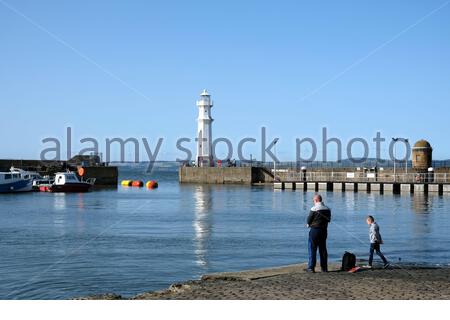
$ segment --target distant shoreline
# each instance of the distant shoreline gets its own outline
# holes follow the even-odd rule
[[[83,300],[119,300],[123,299],[140,300],[282,300],[425,300],[450,300],[450,267],[440,267],[409,265],[397,265],[387,270],[380,268],[369,270],[364,269],[357,273],[340,272],[338,264],[330,265],[330,273],[324,274],[319,272],[314,274],[305,273],[306,264],[299,264],[273,268],[261,269],[238,272],[230,272],[205,275],[201,279],[172,285],[167,289],[162,291],[148,292],[127,298],[116,294],[105,294],[79,298]]]

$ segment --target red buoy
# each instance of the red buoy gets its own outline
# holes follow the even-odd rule
[[[143,187],[144,185],[145,184],[141,181],[135,180],[137,181],[133,181],[132,184],[133,187]]]

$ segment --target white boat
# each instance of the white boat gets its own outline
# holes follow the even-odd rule
[[[24,171],[19,169],[11,168],[9,172],[0,172],[0,193],[7,193],[26,192],[31,191],[33,183],[32,173]]]
[[[48,185],[40,185],[40,191],[45,192],[88,192],[92,188],[95,183],[95,178],[90,178],[85,181],[79,179],[74,172],[67,172],[63,173],[58,173],[55,175],[55,179],[53,183]]]

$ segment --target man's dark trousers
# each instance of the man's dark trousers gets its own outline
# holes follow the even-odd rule
[[[317,249],[319,249],[320,258],[320,262],[322,271],[328,271],[328,256],[326,244],[327,238],[327,229],[321,228],[311,228],[309,235],[309,247],[308,245],[309,253],[309,269],[314,271],[316,266],[317,260]]]
[[[376,252],[378,256],[382,259],[383,263],[387,266],[388,262],[384,255],[381,252],[379,243],[371,243],[370,248],[369,265],[372,266],[374,252]]]

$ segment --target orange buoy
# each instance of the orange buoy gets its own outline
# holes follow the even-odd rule
[[[157,181],[153,180],[149,181],[148,181],[146,185],[147,188],[150,189],[154,189],[158,188],[158,184]]]
[[[84,168],[83,167],[79,167],[78,170],[78,172],[77,172],[80,177],[83,177],[85,174],[86,173]]]
[[[141,181],[135,180],[137,181],[133,181],[132,184],[133,187],[143,187],[144,185],[145,184]]]

